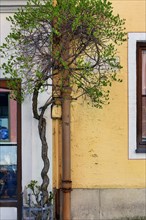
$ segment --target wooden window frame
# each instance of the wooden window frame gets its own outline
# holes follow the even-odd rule
[[[137,58],[137,146],[136,153],[146,153],[146,141],[143,141],[142,138],[142,98],[145,97],[146,97],[146,95],[142,95],[142,51],[145,50],[146,50],[146,42],[137,42],[136,48]]]
[[[17,200],[4,200],[0,199],[0,207],[16,207],[17,209],[17,219],[21,219],[22,217],[22,171],[21,166],[22,168],[21,159],[21,104],[17,102],[17,173],[18,171],[17,176]],[[8,81],[10,81],[5,79],[0,79],[0,88],[7,89],[9,89],[8,85]],[[2,145],[1,143],[0,145]]]

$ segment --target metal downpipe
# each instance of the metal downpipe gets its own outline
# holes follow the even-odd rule
[[[71,95],[71,91],[69,87],[64,94],[63,92],[62,96],[64,97],[62,103],[62,195],[63,193],[62,198],[62,220],[70,220],[71,218],[71,190],[72,186],[71,177],[71,160],[70,135],[70,109]]]

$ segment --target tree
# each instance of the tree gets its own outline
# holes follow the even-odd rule
[[[124,23],[126,22],[118,16],[120,15],[114,15],[112,4],[106,0],[57,0],[56,6],[54,7],[51,0],[28,0],[26,7],[20,8],[13,16],[7,18],[11,23],[11,32],[6,38],[6,42],[2,45],[0,50],[3,57],[7,57],[7,61],[2,64],[2,68],[5,75],[11,79],[21,79],[21,94],[19,94],[16,81],[10,84],[13,89],[18,100],[23,100],[27,94],[32,94],[32,107],[34,118],[38,120],[38,126],[39,134],[42,144],[42,157],[44,165],[41,175],[43,181],[41,187],[44,197],[44,203],[48,202],[48,194],[47,189],[49,182],[47,174],[49,167],[49,161],[47,156],[48,148],[46,137],[46,121],[44,117],[44,113],[48,106],[58,100],[61,102],[65,99],[68,91],[72,92],[72,98],[76,99],[81,96],[87,96],[93,106],[100,108],[105,104],[109,102],[109,89],[113,81],[122,81],[117,78],[117,72],[122,68],[116,56],[117,52],[116,47],[122,44],[125,40]],[[53,92],[38,112],[38,94],[46,90],[50,85]],[[75,91],[80,92],[77,98]]]

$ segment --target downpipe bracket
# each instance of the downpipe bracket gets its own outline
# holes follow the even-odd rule
[[[62,186],[61,190],[65,193],[71,192],[72,190],[72,181],[70,180],[62,180]]]

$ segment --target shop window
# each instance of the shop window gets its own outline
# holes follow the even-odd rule
[[[11,90],[8,88],[7,83],[8,85],[7,80],[0,79],[0,84],[0,206],[3,207],[18,207],[21,203],[21,111],[20,104],[15,100],[11,98]]]

